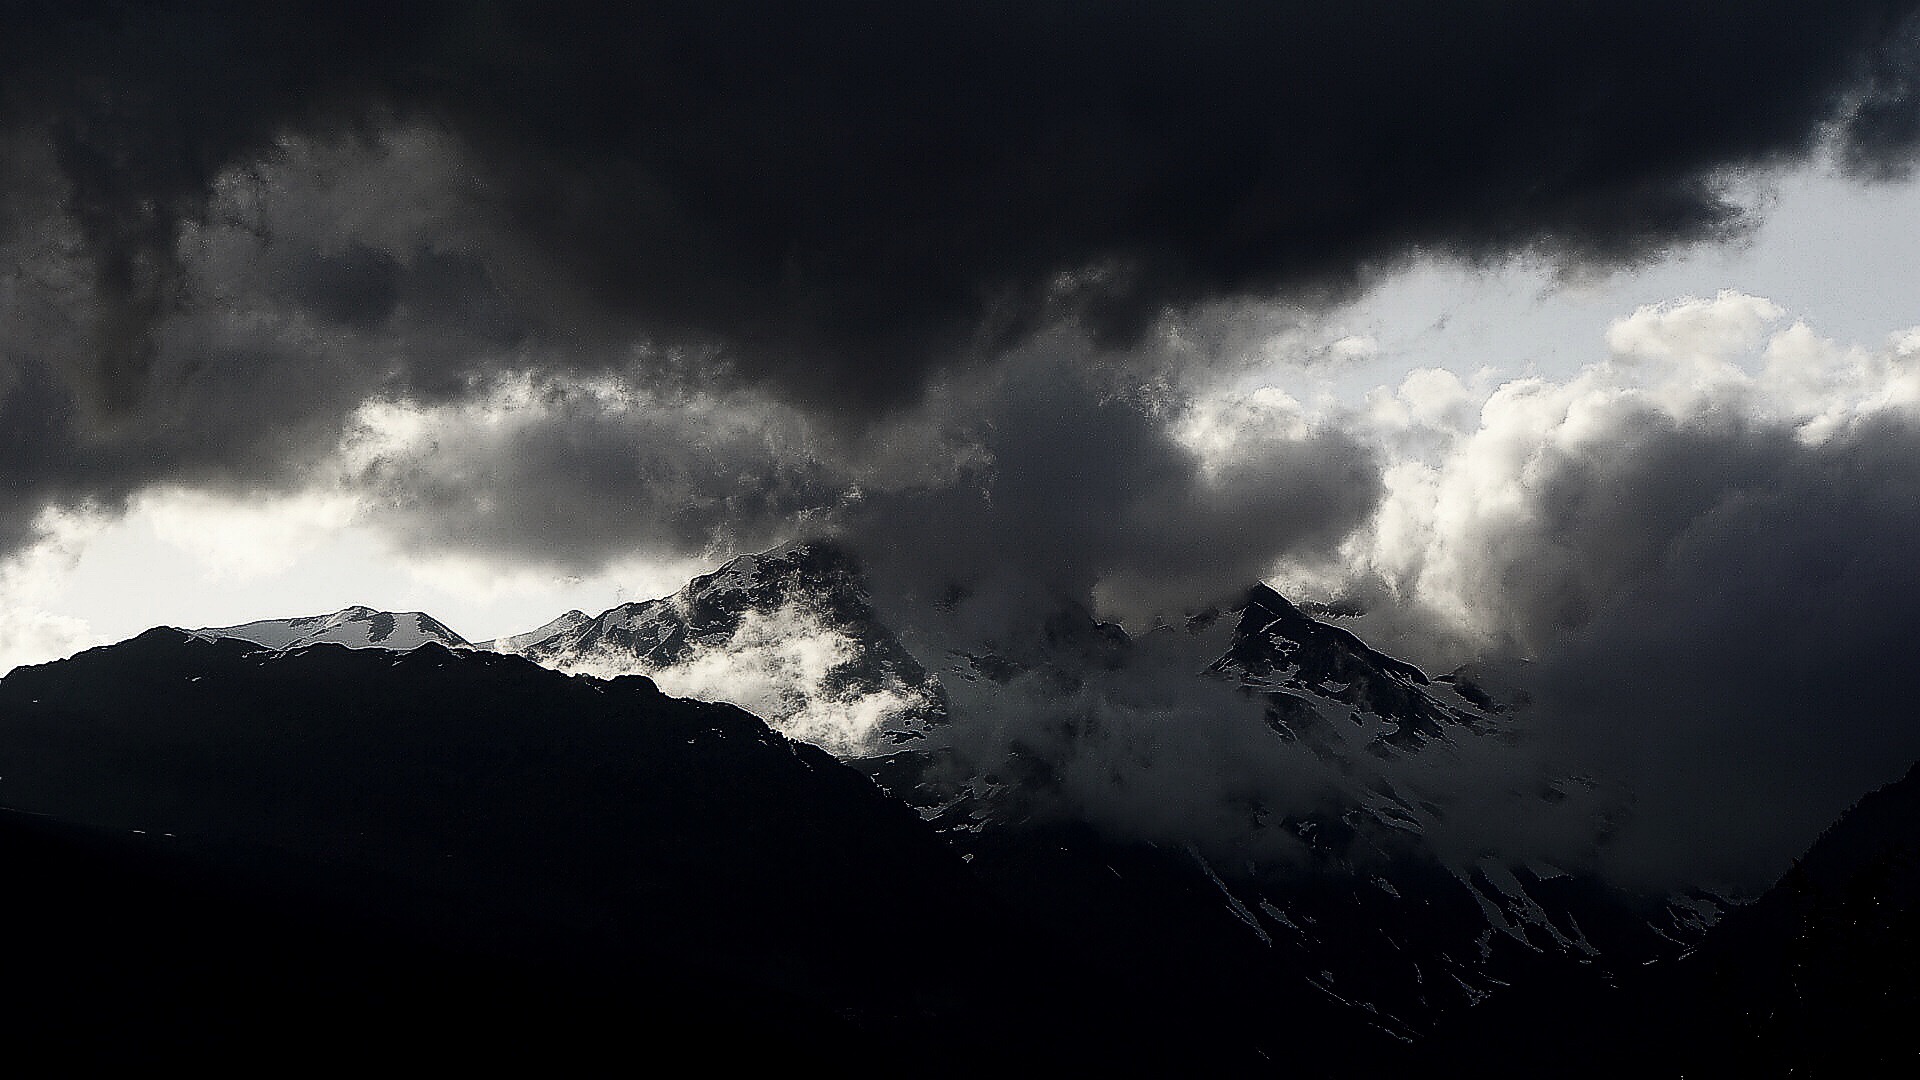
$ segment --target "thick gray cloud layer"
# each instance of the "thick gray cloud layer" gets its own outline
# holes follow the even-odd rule
[[[1346,289],[1415,250],[1479,257],[1538,250],[1578,264],[1626,260],[1739,227],[1743,212],[1722,194],[1731,172],[1794,160],[1832,143],[1864,173],[1899,172],[1914,149],[1915,5],[1891,0],[1726,6],[1706,3],[1228,4],[993,3],[248,5],[207,1],[135,5],[9,3],[0,8],[0,113],[7,184],[0,205],[6,259],[9,410],[34,414],[33,449],[0,461],[10,489],[0,542],[17,543],[40,504],[116,497],[159,478],[264,483],[312,458],[369,395],[458,398],[505,368],[634,373],[645,379],[741,379],[834,424],[911,402],[934,373],[980,363],[1064,318],[1107,345],[1131,342],[1170,311],[1223,298]]]
[[[347,441],[348,485],[376,499],[383,526],[414,545],[514,564],[587,573],[635,552],[729,554],[767,548],[793,535],[827,527],[826,515],[846,501],[860,471],[852,462],[820,456],[801,418],[768,402],[711,395],[667,395],[614,382],[587,383],[523,378],[507,380],[476,401],[400,409],[401,423],[384,422],[379,409],[364,414]]]
[[[1542,505],[1556,534],[1584,538],[1559,549],[1555,588],[1513,592],[1533,603],[1518,615],[1527,633],[1551,635],[1534,679],[1554,726],[1548,735],[1564,753],[1600,774],[1634,780],[1641,823],[1617,870],[1656,877],[1709,870],[1733,880],[1762,881],[1864,792],[1897,778],[1920,753],[1910,665],[1920,589],[1920,426],[1906,418],[1870,422],[1816,447],[1801,447],[1782,429],[1681,430],[1658,424],[1604,462],[1571,463],[1549,484]]]
[[[1174,436],[1167,402],[1103,390],[1072,347],[1051,343],[1023,351],[975,408],[977,440],[969,464],[948,482],[871,493],[843,517],[847,538],[895,593],[914,607],[932,606],[953,595],[972,596],[971,617],[1002,624],[977,628],[988,635],[1046,618],[1063,603],[1091,605],[1097,596],[1108,611],[1140,618],[1193,612],[1213,602],[1234,600],[1284,553],[1326,552],[1370,514],[1380,494],[1378,464],[1371,450],[1339,431],[1246,432],[1219,469]]]
[[[1073,312],[1106,340],[1130,339],[1172,305],[1293,285],[1340,288],[1414,247],[1479,256],[1526,248],[1610,261],[1726,231],[1741,215],[1719,192],[1725,171],[1803,156],[1832,133],[1863,170],[1898,170],[1913,147],[1913,5],[1895,0],[1747,5],[1639,0],[1566,4],[1111,4],[1094,2],[561,5],[256,5],[207,2],[145,5],[10,3],[0,15],[0,119],[51,144],[93,281],[91,391],[113,408],[140,402],[157,323],[192,297],[175,258],[181,228],[205,216],[218,177],[262,160],[287,133],[352,135],[407,121],[451,132],[474,170],[474,211],[498,232],[490,271],[561,332],[720,347],[744,374],[819,405],[873,407],[912,397],[929,365],[988,353],[1061,312]],[[393,277],[376,255],[309,271],[309,281],[362,320],[378,319]]]

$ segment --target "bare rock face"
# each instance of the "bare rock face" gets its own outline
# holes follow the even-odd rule
[[[762,554],[740,556],[711,573],[696,578],[670,597],[619,605],[591,619],[573,613],[528,634],[513,637],[513,650],[555,670],[596,675],[646,674],[674,693],[737,704],[763,717],[778,730],[845,756],[884,754],[924,737],[945,718],[945,699],[940,685],[875,615],[867,588],[852,557],[830,543],[793,543]]]

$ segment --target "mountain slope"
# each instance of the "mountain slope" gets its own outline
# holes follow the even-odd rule
[[[1286,738],[1305,738],[1329,747],[1332,732],[1352,725],[1362,739],[1394,747],[1413,747],[1461,727],[1471,732],[1489,720],[1480,707],[1452,692],[1453,686],[1431,680],[1419,668],[1376,651],[1346,630],[1309,616],[1264,584],[1251,588],[1238,614],[1232,645],[1210,670],[1237,679],[1241,685],[1268,698],[1268,723]]]
[[[995,955],[964,866],[912,813],[815,748],[789,742],[737,708],[669,699],[640,677],[607,682],[561,676],[514,657],[451,652],[433,643],[403,654],[325,646],[273,655],[243,643],[158,630],[57,663],[19,669],[0,682],[0,804],[112,836],[139,835],[209,864],[191,880],[247,879],[268,866],[293,894],[336,897],[334,906],[398,920],[415,936],[486,964],[539,963],[596,986],[627,968],[696,971],[742,998],[783,995],[848,1018],[880,1039],[909,1025],[942,1028],[965,981],[939,974],[970,952]],[[850,946],[889,926],[931,919],[946,929],[912,955]],[[38,929],[12,924],[0,929],[16,947]]]
[[[1236,1070],[1258,1065],[1260,1045],[1330,1034],[1345,1053],[1370,1045],[1367,1028],[1319,1002],[1264,1020],[1257,1039],[1175,983],[1139,987],[1132,955],[1063,942],[1000,903],[918,815],[818,749],[787,740],[737,708],[666,698],[646,678],[571,678],[515,657],[426,646],[404,653],[323,646],[276,654],[245,642],[158,631],[0,679],[0,803],[31,815],[0,813],[0,861],[15,870],[0,931],[9,1015],[32,1018],[11,1045],[113,1060],[311,1060],[311,1042],[353,1061],[379,1033],[379,1052],[473,1061],[522,1060],[548,1046],[701,1053],[710,1059],[940,1074],[1067,1068]],[[458,1012],[454,1026],[414,1015],[424,1001]],[[1212,994],[1258,1001],[1223,981]]]
[[[575,608],[533,630],[490,640],[471,643],[475,649],[516,654],[525,652],[529,647],[543,644],[579,628],[590,621],[589,617]]]
[[[872,1038],[851,1021],[805,1000],[722,978],[660,953],[622,951],[617,966],[592,964],[577,956],[509,949],[445,929],[446,913],[464,907],[464,897],[406,888],[391,879],[358,877],[337,865],[315,866],[256,848],[207,848],[176,837],[90,828],[11,810],[0,810],[0,860],[9,881],[0,905],[7,974],[0,987],[10,1050],[76,1065],[145,1069],[170,1060],[220,1072],[364,1068],[369,1057],[420,1068],[592,1069],[641,1042],[658,1051],[687,1051],[725,1068],[880,1066],[863,1052]]]
[[[1715,898],[1636,896],[1569,868],[1437,844],[1463,809],[1450,771],[1509,747],[1521,718],[1462,675],[1436,679],[1297,609],[1262,585],[1237,609],[1133,638],[1081,609],[1062,609],[1036,636],[991,652],[951,653],[940,675],[952,689],[956,733],[966,730],[968,711],[1010,694],[1026,702],[1025,736],[1000,760],[914,750],[866,767],[938,822],[997,894],[1066,939],[1136,957],[1142,979],[1194,986],[1259,986],[1257,999],[1219,1000],[1213,1007],[1257,1030],[1259,1015],[1296,1012],[1307,1000],[1334,1007],[1387,1038],[1416,1039],[1488,998],[1566,970],[1618,973],[1679,952],[1719,910]],[[1247,797],[1211,810],[1215,819],[1185,836],[1089,818],[1129,769],[1170,817],[1185,793],[1155,788],[1155,770],[1234,769],[1251,760],[1292,781],[1298,792],[1269,789],[1264,797],[1295,800],[1276,806]],[[1579,784],[1569,782],[1512,795],[1511,814],[1581,813]],[[1169,681],[1217,685],[1216,714],[1154,713]],[[1183,755],[1186,740],[1224,740],[1231,753]],[[1229,709],[1233,694],[1257,708]]]
[[[756,702],[785,732],[831,749],[935,822],[1005,902],[1042,921],[1055,917],[1033,897],[1057,891],[1071,896],[1052,931],[1084,938],[1102,925],[1111,932],[1096,948],[1139,955],[1142,930],[1097,914],[1140,904],[1168,914],[1166,979],[1221,980],[1248,962],[1290,1002],[1309,996],[1393,1037],[1411,1037],[1537,973],[1574,967],[1620,971],[1679,952],[1720,914],[1718,897],[1630,895],[1551,863],[1436,847],[1463,809],[1452,770],[1497,760],[1524,730],[1523,695],[1491,694],[1464,671],[1435,679],[1257,585],[1238,607],[1136,638],[1073,604],[989,643],[914,633],[916,654],[876,618],[856,561],[828,544],[797,544],[738,559],[665,599],[625,605],[523,647],[527,656],[567,671],[646,671],[682,692]],[[1083,816],[1085,802],[1105,796],[1074,786],[1142,767],[1133,757],[1107,762],[1114,740],[1147,739],[1156,762],[1181,759],[1185,743],[1220,725],[1241,725],[1233,695],[1257,705],[1257,721],[1230,737],[1319,794],[1279,808],[1249,803],[1243,843],[1293,856],[1252,860],[1201,835],[1128,835]],[[1514,793],[1499,813],[1566,816],[1574,829],[1604,830],[1605,798],[1590,782],[1566,777]],[[845,737],[863,726],[861,701],[900,702],[903,691],[921,705],[885,713],[882,739]],[[810,677],[794,665],[768,661],[799,642],[831,641]],[[1215,703],[1206,712],[1146,721],[1168,699]],[[1182,935],[1225,919],[1200,945]]]
[[[1734,910],[1685,956],[1610,979],[1564,978],[1542,981],[1527,994],[1502,997],[1448,1025],[1408,1063],[1449,1063],[1484,1076],[1536,1076],[1549,1067],[1561,1075],[1613,1077],[1622,1075],[1852,1078],[1913,1076],[1920,1067],[1920,1041],[1911,1019],[1920,1006],[1920,765],[1901,780],[1865,797],[1824,834],[1778,883],[1752,903]]]

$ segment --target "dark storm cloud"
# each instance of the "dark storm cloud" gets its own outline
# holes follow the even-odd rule
[[[360,468],[350,482],[384,504],[381,523],[408,544],[566,572],[594,572],[637,553],[710,554],[718,557],[767,548],[799,532],[821,527],[854,481],[847,463],[822,461],[810,449],[805,426],[796,415],[766,402],[644,395],[623,386],[537,382],[510,386],[480,407],[449,406],[426,413],[427,426],[419,438],[385,438],[376,424],[352,437]]]
[[[569,334],[720,346],[743,373],[817,405],[860,410],[910,399],[930,365],[989,354],[1057,314],[1075,314],[1106,341],[1126,341],[1172,306],[1287,287],[1342,288],[1413,247],[1481,256],[1523,248],[1604,261],[1723,232],[1740,219],[1715,186],[1725,170],[1803,156],[1832,128],[1865,168],[1892,169],[1912,150],[1913,4],[1889,0],[1728,6],[1720,3],[1201,4],[1152,2],[244,5],[7,4],[0,53],[6,123],[50,138],[94,272],[92,390],[109,409],[138,403],[155,321],[187,302],[172,248],[182,223],[203,215],[216,176],[263,157],[286,132],[372,131],[400,121],[443,127],[470,153],[486,217],[498,228],[492,271]]]
[[[832,535],[863,554],[907,608],[936,602],[952,589],[1017,599],[1016,610],[995,612],[1003,627],[1069,602],[1134,616],[1178,615],[1240,593],[1286,551],[1324,553],[1368,517],[1380,495],[1379,464],[1367,447],[1339,431],[1297,431],[1283,419],[1242,418],[1228,459],[1211,463],[1177,437],[1174,427],[1191,399],[1169,392],[1119,394],[1105,388],[1096,370],[1117,362],[1147,370],[1150,360],[1100,357],[1077,335],[1055,334],[1008,357],[993,377],[950,386],[914,410],[852,435],[812,421],[806,412],[748,391],[664,391],[619,379],[507,377],[479,396],[431,405],[408,399],[394,421],[368,416],[347,439],[354,484],[387,502],[382,521],[411,542],[482,553],[571,572],[593,572],[638,552],[726,555],[805,535]]]
[[[0,465],[11,483],[9,536],[38,504],[118,495],[155,480],[296,474],[373,394],[440,402],[474,392],[507,366],[704,379],[725,371],[824,418],[866,418],[913,401],[933,371],[983,362],[1063,318],[1111,347],[1186,304],[1348,288],[1415,249],[1479,257],[1523,249],[1604,262],[1727,231],[1741,215],[1717,193],[1727,170],[1801,157],[1834,133],[1864,171],[1894,172],[1910,151],[1912,3],[1720,4],[873,4],[240,4],[206,3],[0,5],[1,244],[7,245],[5,364],[57,371],[68,396],[39,377],[33,401],[39,457]],[[1252,511],[1186,493],[1201,518]],[[1170,560],[1145,548],[1134,561],[1147,574]]]
[[[940,485],[873,492],[843,515],[845,537],[905,603],[900,620],[925,618],[914,611],[960,594],[968,599],[951,610],[976,623],[971,633],[991,638],[1015,627],[1036,625],[1067,603],[1135,619],[1189,614],[1212,602],[1235,600],[1285,552],[1325,552],[1366,519],[1380,496],[1379,464],[1370,450],[1340,431],[1321,431],[1286,437],[1255,425],[1240,433],[1231,462],[1211,471],[1201,455],[1174,437],[1164,403],[1105,392],[1085,371],[1090,365],[1071,347],[1052,342],[1021,351],[974,415],[975,465]]]
[[[381,382],[375,373],[314,363],[312,354],[285,340],[273,326],[248,326],[217,319],[209,324],[174,324],[156,341],[153,386],[141,410],[103,426],[45,356],[29,353],[15,360],[0,392],[0,550],[11,551],[34,537],[33,520],[45,506],[115,512],[127,497],[146,485],[172,483],[239,492],[298,486],[312,479],[310,467],[333,450],[362,396]]]
[[[1524,677],[1536,697],[1543,749],[1569,767],[1629,784],[1632,811],[1604,858],[1613,872],[1656,883],[1709,880],[1763,885],[1865,791],[1898,778],[1920,753],[1909,669],[1920,575],[1920,431],[1907,416],[1865,420],[1819,445],[1802,445],[1787,425],[1720,421],[1677,422],[1661,414],[1639,413],[1619,420],[1598,450],[1549,462],[1533,505],[1539,525],[1506,533],[1486,556],[1496,567],[1509,633],[1535,657]]]
[[[1606,443],[1554,451],[1532,500],[1533,522],[1503,534],[1503,543],[1485,555],[1501,594],[1509,599],[1504,628],[1521,650],[1530,653],[1552,647],[1564,634],[1585,629],[1602,611],[1675,558],[1677,544],[1704,520],[1753,498],[1774,496],[1783,473],[1810,452],[1796,443],[1791,428],[1732,417],[1682,422],[1649,408],[1635,411],[1610,423]],[[1754,539],[1760,545],[1794,541],[1772,528]]]
[[[94,275],[84,236],[63,211],[63,198],[46,174],[23,166],[54,161],[50,146],[16,142],[10,146],[5,233],[0,243],[0,472],[0,549],[10,552],[35,536],[33,520],[47,506],[114,511],[133,493],[153,483],[213,487],[233,493],[295,487],[326,479],[314,470],[333,453],[363,402],[378,396],[433,402],[466,395],[524,335],[509,316],[470,307],[485,297],[484,275],[468,255],[405,248],[403,258],[356,241],[327,243],[312,234],[337,222],[339,207],[297,192],[249,216],[230,190],[209,203],[209,221],[183,228],[171,272],[190,304],[180,304],[142,333],[138,407],[101,396],[99,324],[87,313],[115,306],[111,291]],[[312,217],[305,233],[283,220],[291,209]]]
[[[1910,172],[1916,147],[1920,145],[1920,29],[1910,17],[1903,29],[1874,48],[1869,55],[1866,78],[1844,128],[1842,142],[1845,161],[1857,172],[1868,176],[1897,177]]]

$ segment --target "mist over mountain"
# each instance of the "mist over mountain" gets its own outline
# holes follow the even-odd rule
[[[1140,980],[1255,979],[1265,990],[1223,992],[1222,1015],[1334,1007],[1376,1034],[1409,1039],[1529,973],[1595,965],[1619,971],[1673,953],[1715,921],[1729,901],[1685,886],[1664,893],[1621,889],[1599,875],[1595,854],[1624,805],[1592,778],[1551,775],[1525,748],[1524,694],[1456,674],[1434,679],[1256,585],[1235,608],[1135,637],[1069,604],[1020,637],[938,648],[924,630],[897,637],[876,615],[858,561],[834,544],[816,541],[738,558],[665,599],[621,605],[594,618],[570,614],[510,641],[513,652],[558,670],[609,678],[639,675],[765,710],[777,730],[831,749],[929,820],[1000,904],[1101,956],[1133,956]],[[286,653],[294,622],[275,634],[253,626],[217,633]],[[377,647],[402,651],[418,645],[398,636]]]

